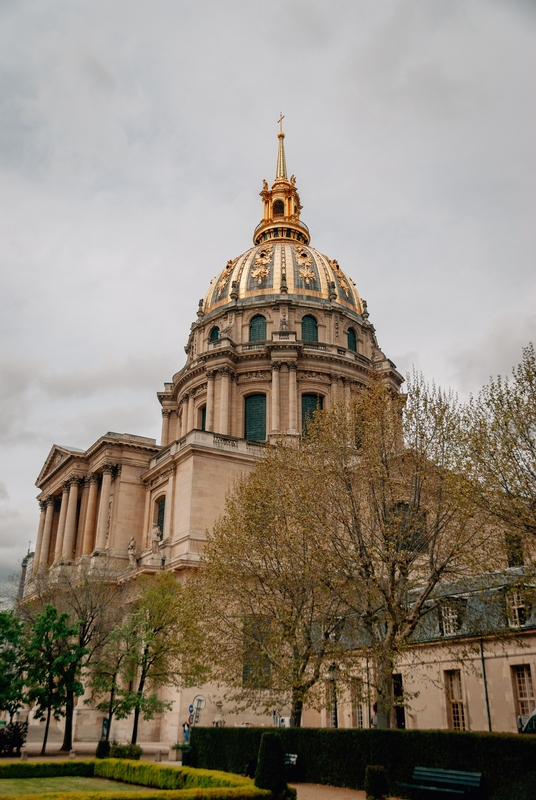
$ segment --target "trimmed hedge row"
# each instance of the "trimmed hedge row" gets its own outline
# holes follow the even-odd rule
[[[152,792],[145,789],[129,792],[61,792],[43,793],[38,796],[44,800],[189,800],[193,798],[209,798],[213,800],[249,800],[253,798],[271,798],[271,793],[254,786],[252,780],[238,775],[230,775],[225,772],[161,766],[157,764],[119,759],[105,759],[88,761],[39,762],[35,763],[21,762],[0,764],[0,778],[28,778],[69,776],[98,777],[160,789],[165,791]],[[17,795],[18,800],[35,800],[36,794],[30,795]],[[0,794],[0,800],[13,800],[13,796]]]
[[[94,761],[81,761],[67,760],[69,761],[45,762],[33,762],[23,761],[0,763],[0,779],[33,778],[43,778],[68,776],[91,777],[94,775]]]
[[[285,752],[298,754],[299,781],[363,789],[367,765],[383,765],[387,770],[390,792],[397,793],[397,781],[410,781],[415,766],[421,766],[482,772],[490,800],[534,800],[536,781],[536,737],[504,734],[440,731],[294,728],[280,730]],[[263,728],[206,728],[194,727],[191,732],[192,762],[194,766],[244,773],[246,764],[257,756]]]
[[[148,791],[130,792],[124,791],[112,792],[66,792],[16,795],[0,794],[0,800],[11,800],[15,797],[19,800],[36,800],[37,796],[41,800],[195,800],[200,800],[204,798],[208,800],[256,800],[260,798],[271,799],[271,793],[254,787],[224,788],[213,787],[215,788],[195,788],[178,791]]]
[[[99,777],[156,788],[170,790],[212,787],[244,787],[251,788],[253,784],[251,780],[242,776],[221,771],[163,766],[158,764],[118,759],[106,759],[95,762],[94,769],[94,775]]]

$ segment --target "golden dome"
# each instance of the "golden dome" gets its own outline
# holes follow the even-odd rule
[[[228,262],[226,267],[213,279],[202,304],[201,313],[207,314],[237,300],[254,299],[272,301],[286,296],[295,298],[326,301],[340,305],[362,316],[365,309],[352,281],[343,272],[336,261],[331,259],[309,246],[310,237],[308,228],[300,219],[301,206],[294,175],[287,179],[286,164],[281,116],[278,137],[278,151],[275,181],[270,189],[265,180],[260,195],[263,201],[263,218],[255,230],[253,238],[255,246],[243,254]]]
[[[203,313],[207,314],[236,300],[253,299],[271,301],[285,296],[303,299],[322,300],[341,305],[359,315],[363,314],[364,306],[352,281],[346,276],[337,263],[308,245],[285,241],[283,237],[275,238],[256,246],[229,262],[225,268],[211,283],[203,303]]]

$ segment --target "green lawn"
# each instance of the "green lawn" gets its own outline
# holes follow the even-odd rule
[[[39,794],[47,792],[79,792],[90,791],[94,792],[105,791],[159,791],[143,786],[128,784],[96,777],[92,778],[88,777],[66,776],[62,777],[8,779],[0,779],[0,794],[16,795],[21,794]]]

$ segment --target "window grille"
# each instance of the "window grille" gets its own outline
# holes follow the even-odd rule
[[[264,441],[266,438],[266,394],[256,394],[245,397],[245,439],[251,441]]]
[[[318,342],[318,328],[316,319],[312,315],[307,315],[302,318],[301,324],[302,328],[302,340],[310,342]]]
[[[312,420],[314,413],[318,410],[322,410],[323,406],[323,397],[315,394],[302,394],[302,431],[305,435],[308,423]]]
[[[216,326],[211,329],[209,337],[209,341],[212,342],[216,341],[219,339],[219,335],[220,331],[219,327]]]
[[[157,517],[156,522],[160,529],[160,539],[163,540],[164,530],[165,508],[165,497],[163,497],[158,500],[156,504],[157,508]]]
[[[445,680],[447,699],[447,712],[449,728],[455,730],[466,730],[463,698],[462,694],[461,675],[460,670],[449,670],[445,672]]]
[[[506,594],[506,607],[508,626],[512,628],[518,628],[522,626],[526,623],[527,615],[526,603],[522,593],[519,589],[514,589]]]
[[[467,603],[465,599],[441,603],[439,610],[439,623],[440,635],[445,636],[452,636],[457,635],[461,631]]]
[[[251,342],[262,341],[266,340],[266,320],[264,316],[260,315],[256,315],[251,319],[250,324],[249,341]]]
[[[530,665],[526,664],[525,665],[513,666],[512,669],[514,688],[514,693],[517,716],[529,716],[535,707],[535,698]]]
[[[349,328],[347,336],[348,344],[348,349],[354,352],[357,352],[357,339],[355,330],[353,328]]]

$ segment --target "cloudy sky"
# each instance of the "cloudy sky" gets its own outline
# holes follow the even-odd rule
[[[521,360],[521,346],[536,338],[535,224],[536,4],[529,0],[170,0],[0,0],[0,437],[0,574],[12,573],[36,535],[38,513],[34,481],[53,442],[85,448],[107,430],[157,436],[161,419],[155,393],[183,364],[186,335],[210,280],[227,262],[248,248],[260,214],[261,179],[274,179],[278,115],[284,111],[288,170],[295,173],[313,246],[337,259],[367,300],[382,348],[404,373],[414,365],[428,378],[466,395]]]

